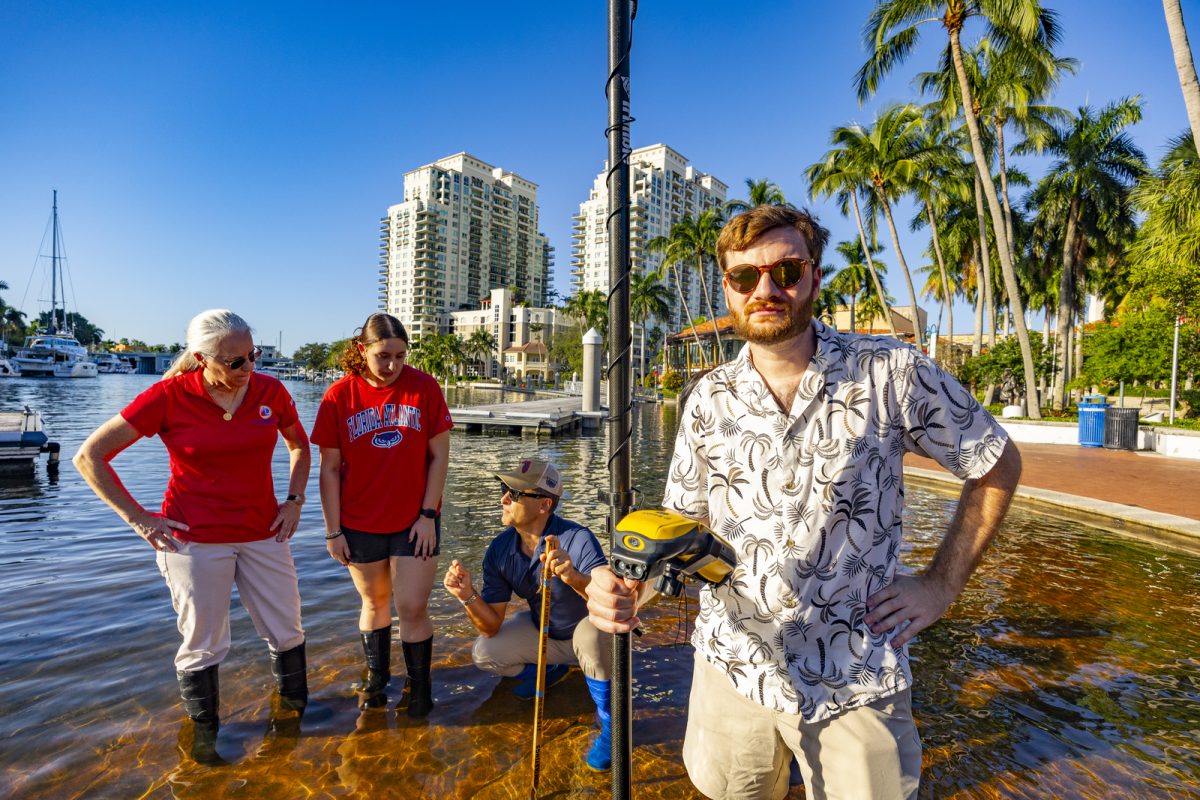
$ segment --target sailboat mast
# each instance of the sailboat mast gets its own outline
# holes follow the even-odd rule
[[[57,333],[57,280],[59,259],[58,252],[58,227],[57,204],[57,189],[53,193],[52,228],[52,302],[49,332],[52,334]]]

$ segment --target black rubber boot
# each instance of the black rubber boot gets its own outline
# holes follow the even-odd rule
[[[306,658],[305,643],[303,642],[297,646],[282,652],[271,651],[271,667],[282,708],[286,710],[301,711],[307,706],[308,694],[306,675]]]
[[[219,687],[218,664],[201,670],[176,673],[185,712],[191,720],[191,740],[185,748],[189,755],[198,763],[212,766],[226,763],[216,750],[217,735],[219,728]],[[186,737],[181,736],[181,746]]]
[[[411,694],[407,712],[410,717],[422,718],[428,715],[433,707],[431,676],[432,643],[433,636],[423,641],[414,643],[402,642],[403,651]]]
[[[304,712],[304,708],[294,709],[282,694],[277,694],[272,700],[267,730],[256,754],[257,758],[275,758],[285,756],[293,751],[297,745],[301,734],[301,722]]]
[[[361,682],[354,687],[365,695],[362,705],[368,708],[377,708],[385,706],[387,702],[385,690],[390,680],[390,663],[391,629],[390,625],[368,632],[360,632],[366,662]]]
[[[219,687],[218,664],[197,671],[177,672],[177,676],[185,713],[194,721],[211,725],[215,727],[219,725]]]

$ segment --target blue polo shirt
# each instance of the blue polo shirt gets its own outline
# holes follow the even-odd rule
[[[544,550],[544,536],[551,535],[559,536],[561,547],[569,554],[574,568],[582,574],[590,574],[593,568],[608,564],[599,542],[588,528],[551,514],[535,553],[530,558],[521,551],[519,535],[514,527],[506,528],[490,543],[483,559],[483,586],[480,596],[489,604],[507,602],[515,595],[528,601],[534,626],[538,624],[541,611],[540,581],[542,568],[540,556]],[[550,583],[551,600],[549,620],[549,637],[558,640],[570,639],[578,622],[587,616],[586,600],[554,575]]]

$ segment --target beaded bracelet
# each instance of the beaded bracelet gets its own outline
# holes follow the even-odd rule
[[[326,540],[332,540],[337,538],[343,536],[343,533],[340,529],[332,532],[328,532],[324,535]]]

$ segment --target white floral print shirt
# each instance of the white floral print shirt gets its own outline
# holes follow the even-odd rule
[[[898,566],[903,500],[902,459],[906,450],[928,455],[962,479],[982,477],[997,463],[1008,437],[968,391],[917,350],[889,338],[840,333],[813,320],[818,345],[788,413],[784,414],[753,366],[748,346],[734,359],[700,379],[683,410],[662,506],[709,522],[736,550],[739,562],[725,584],[703,588],[693,643],[699,653],[726,674],[740,693],[766,707],[816,722],[909,688],[911,680],[906,647],[898,651],[889,644],[890,634],[873,635],[864,622],[866,598],[891,582]]]

